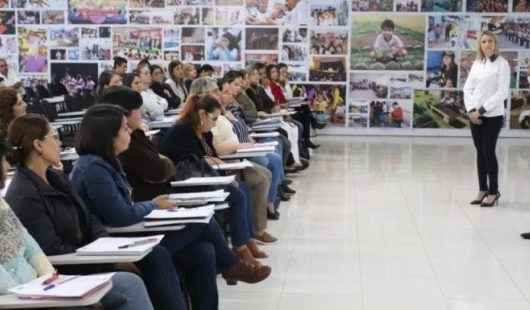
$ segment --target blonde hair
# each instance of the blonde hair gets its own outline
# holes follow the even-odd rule
[[[487,30],[482,32],[481,33],[477,41],[477,53],[478,59],[482,60],[480,61],[485,61],[487,58],[483,51],[482,52],[481,43],[482,39],[484,36],[488,36],[492,38],[495,44],[495,46],[494,55],[498,56],[499,54],[499,48],[498,39],[496,35],[492,32]]]

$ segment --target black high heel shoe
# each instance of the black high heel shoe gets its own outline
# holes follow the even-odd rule
[[[498,201],[501,195],[498,191],[496,195],[495,194],[495,198],[492,202],[488,203],[483,202],[481,203],[481,207],[491,207],[499,203],[498,202]]]
[[[279,220],[280,215],[278,211],[274,210],[276,211],[270,211],[268,208],[267,210],[267,218],[270,220]]]
[[[487,195],[487,192],[484,192],[484,193],[480,199],[476,199],[470,202],[471,205],[480,205],[484,199]]]

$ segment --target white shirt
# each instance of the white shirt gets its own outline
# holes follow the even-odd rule
[[[149,88],[149,89],[142,91],[141,94],[143,101],[143,110],[146,117],[150,120],[161,120],[164,116],[164,112],[168,107],[167,100],[157,95]]]
[[[0,74],[0,78],[1,77],[5,79],[1,82],[0,81],[0,85],[10,87],[19,82],[20,82],[20,79],[16,73],[11,70],[9,70],[7,76],[5,76],[2,74]]]
[[[213,137],[213,142],[214,148],[218,149],[222,145],[226,143],[233,145],[239,145],[239,141],[237,136],[234,132],[232,123],[223,115],[219,115],[218,120],[217,118],[216,126],[211,129]]]
[[[492,63],[489,59],[486,61],[475,60],[473,64],[463,89],[464,93],[464,99],[465,107],[468,112],[474,109],[479,110],[482,106],[486,111],[483,115],[487,117],[504,116],[505,111],[504,102],[509,96],[510,84],[510,67],[508,63],[502,56],[498,56],[496,60]]]

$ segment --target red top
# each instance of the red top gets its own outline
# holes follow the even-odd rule
[[[279,85],[272,81],[270,81],[269,84],[269,86],[271,90],[271,92],[275,100],[276,104],[283,104],[287,102],[287,101],[281,88]]]

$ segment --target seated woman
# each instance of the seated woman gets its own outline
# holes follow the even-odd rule
[[[21,116],[26,114],[27,104],[23,101],[22,97],[14,88],[8,87],[0,87],[0,136],[5,137],[7,134],[7,129],[10,123],[15,119]]]
[[[98,102],[102,96],[103,95],[105,90],[109,87],[116,86],[121,86],[122,84],[122,76],[119,74],[115,72],[110,70],[106,70],[101,73],[98,80],[98,84],[95,91],[95,97]]]
[[[2,253],[0,257],[0,295],[9,294],[8,290],[13,287],[30,281],[41,276],[54,273],[54,269],[40,247],[24,227],[5,201],[0,197],[0,244],[2,244]],[[117,272],[112,279],[113,287],[103,298],[100,302],[103,307],[119,310],[153,310],[152,305],[142,280],[134,274],[123,272]],[[10,167],[5,158],[8,150],[3,139],[0,139],[0,189],[5,187],[5,174]]]
[[[169,63],[168,68],[168,73],[170,77],[165,82],[179,98],[181,103],[185,102],[188,95],[188,90],[185,84],[184,80],[184,76],[183,65],[181,61],[177,60],[174,60]]]
[[[211,96],[205,96],[201,97],[194,95],[189,97],[181,114],[181,118],[168,132],[161,142],[160,149],[161,153],[165,155],[172,160],[175,164],[188,159],[190,155],[195,155],[206,160],[210,165],[223,163],[218,157],[212,143],[212,135],[210,130],[214,127],[218,117],[221,112],[221,107],[218,101]],[[224,188],[231,194],[227,200],[230,206],[230,226],[231,240],[236,252],[238,256],[250,263],[259,264],[254,258],[262,255],[257,245],[250,235],[251,231],[250,226],[248,201],[243,191],[236,185],[232,184]],[[245,185],[241,181],[239,186]]]
[[[152,83],[152,78],[149,66],[148,64],[143,64],[137,68],[140,79],[142,83],[142,89],[141,94],[143,99],[144,105],[144,117],[149,120],[156,120],[164,118],[164,111],[168,108],[168,104],[167,100],[159,96],[150,88]]]
[[[139,93],[141,93],[143,86],[140,76],[137,70],[134,70],[132,73],[128,73],[124,75],[123,81],[123,85]]]
[[[104,224],[115,227],[131,225],[141,222],[145,216],[155,208],[170,208],[175,206],[168,199],[167,195],[157,196],[153,200],[134,203],[130,196],[130,186],[125,177],[119,158],[128,148],[131,140],[127,117],[128,112],[118,106],[106,104],[91,107],[86,113],[81,124],[77,151],[80,157],[75,164],[71,177],[73,185],[81,198]],[[183,230],[166,233],[161,245],[169,251],[178,269],[183,271],[188,279],[191,298],[194,309],[217,309],[218,297],[216,280],[217,270],[221,271],[226,279],[231,282],[239,280],[251,283],[258,282],[268,277],[271,268],[263,266],[252,267],[239,260],[227,247],[220,229],[214,220],[207,224],[189,224]],[[133,118],[138,122],[139,110],[131,112]]]
[[[150,68],[152,79],[152,83],[150,87],[157,95],[165,99],[168,103],[168,108],[174,109],[178,107],[181,102],[179,97],[174,93],[172,89],[169,85],[165,84],[165,75],[163,69],[158,65],[151,65]]]

